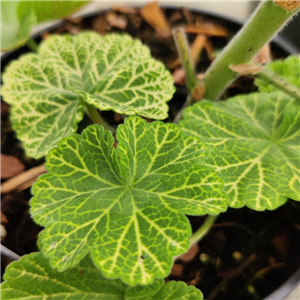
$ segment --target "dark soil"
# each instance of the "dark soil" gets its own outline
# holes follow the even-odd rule
[[[202,291],[207,299],[222,300],[226,299],[247,300],[262,299],[283,283],[300,265],[300,221],[299,217],[300,211],[300,203],[291,200],[283,206],[274,211],[258,212],[245,208],[241,209],[230,209],[225,213],[221,214],[207,236],[202,239],[199,244],[199,250],[192,260],[188,262],[183,262],[179,259],[174,263],[183,265],[182,274],[170,275],[167,280],[181,280],[194,285]],[[199,228],[204,218],[196,217],[189,217],[194,231]]]
[[[262,299],[281,285],[300,265],[300,204],[289,200],[285,205],[274,211],[256,212],[246,208],[240,209],[230,209],[225,213],[221,214],[207,236],[201,240],[197,253],[187,262],[177,260],[170,275],[166,280],[180,280],[196,286],[203,292],[206,299],[216,299],[247,300]],[[111,11],[105,13],[84,18],[66,20],[60,25],[48,32],[43,33],[42,38],[47,38],[50,33],[68,33],[75,34],[83,30],[94,30],[102,34],[113,31],[126,32],[140,39],[150,47],[152,55],[167,65],[178,57],[172,37],[155,31],[141,16],[138,11],[129,13],[117,11],[113,13]],[[42,228],[35,224],[30,217],[29,210],[30,188],[23,191],[3,195],[1,209],[8,222],[4,225],[7,231],[7,236],[1,241],[5,246],[20,255],[38,250],[36,241],[39,232]],[[227,37],[208,36],[208,39],[212,45],[214,50],[222,49],[240,26],[231,22],[206,15],[179,10],[166,9],[162,11],[173,26],[189,22],[200,24],[208,22],[226,29],[228,33]],[[17,156],[28,169],[41,164],[44,160],[34,160],[29,158],[24,154],[21,143],[17,140],[9,122],[8,113],[9,107],[4,104],[1,111],[2,139],[2,153]],[[253,84],[253,80],[248,77],[241,77],[223,94],[223,99],[237,94],[253,92],[256,88]],[[183,85],[177,85],[177,90],[173,98],[169,103],[170,110],[169,118],[165,120],[171,122],[185,101],[187,92]],[[200,59],[196,66],[197,73],[203,73],[211,62],[208,52],[202,51]],[[9,61],[30,50],[25,46],[4,57],[2,61],[1,72]],[[123,121],[123,116],[110,111],[102,113],[109,123],[116,126]],[[119,17],[127,20],[126,30],[114,27],[114,23],[107,21]],[[289,54],[273,43],[271,47],[273,57],[284,57]],[[198,229],[206,217],[189,217],[193,230]],[[2,274],[11,260],[2,256]],[[80,130],[91,123],[86,117],[79,126]],[[192,44],[197,34],[188,34],[189,40]],[[35,39],[39,42],[41,38]]]

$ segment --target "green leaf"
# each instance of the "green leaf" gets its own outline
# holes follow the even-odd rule
[[[162,278],[169,274],[173,261],[172,257],[188,251],[191,232],[190,224],[184,214],[197,215],[216,214],[227,209],[227,196],[222,191],[223,183],[213,169],[204,165],[208,149],[197,137],[185,137],[177,125],[158,122],[148,123],[140,117],[130,117],[125,120],[125,124],[118,127],[117,138],[119,143],[116,151],[113,145],[113,138],[111,132],[103,130],[103,126],[93,125],[84,130],[81,136],[76,135],[63,139],[58,146],[48,154],[46,166],[49,173],[39,178],[33,189],[34,197],[31,202],[31,212],[35,221],[46,227],[41,236],[42,250],[45,256],[51,258],[50,264],[55,268],[62,271],[77,264],[90,251],[94,262],[107,278],[120,278],[129,285],[148,284],[156,278]]]
[[[132,288],[125,285],[119,280],[109,280],[103,277],[98,269],[97,270],[88,256],[83,259],[78,266],[72,268],[64,272],[58,272],[51,268],[47,259],[39,252],[23,256],[19,261],[11,263],[8,267],[4,277],[5,281],[1,286],[1,300],[27,300],[31,299],[40,300],[123,300],[131,299],[148,300],[168,299],[171,300],[203,300],[201,292],[192,286],[188,286],[182,282],[177,282],[171,281],[164,285],[163,280],[157,280],[150,286]],[[141,294],[146,294],[146,296],[141,296]]]
[[[171,99],[174,91],[172,76],[161,63],[151,58],[149,49],[138,40],[134,40],[128,35],[111,34],[103,37],[95,33],[89,32],[73,36],[53,36],[49,38],[40,46],[39,54],[28,54],[10,64],[3,76],[3,83],[2,94],[6,102],[12,105],[11,118],[19,139],[24,142],[24,147],[28,155],[35,158],[39,158],[46,155],[50,149],[57,145],[60,139],[69,135],[77,130],[77,124],[83,117],[84,100],[88,103],[102,110],[111,110],[129,115],[138,114],[151,118],[160,119],[166,118],[168,109],[166,102]]]
[[[193,286],[187,286],[185,283],[181,282],[170,281],[164,285],[157,293],[151,295],[151,296],[139,298],[134,297],[134,299],[141,300],[156,300],[160,299],[169,300],[203,300],[203,296],[202,293]],[[126,300],[129,299],[127,300],[133,299],[125,297]]]
[[[29,12],[32,11],[35,13],[38,23],[56,19],[65,17],[71,14],[77,10],[90,2],[91,1],[64,1],[58,0],[60,1],[20,1],[18,8],[18,15],[20,19]]]
[[[300,148],[300,114],[299,105],[292,99],[281,93],[273,93],[271,94],[253,94],[235,97],[225,102],[212,103],[204,101],[184,110],[184,120],[180,122],[180,126],[187,134],[191,134],[201,138],[206,143],[212,147],[210,158],[207,163],[215,167],[219,174],[225,180],[225,189],[229,195],[230,206],[238,208],[246,205],[254,210],[274,209],[284,203],[287,197],[300,201],[300,158],[299,154]]]
[[[281,60],[277,60],[272,62],[266,66],[266,68],[277,74],[280,77],[284,79],[296,87],[300,88],[300,60],[299,56],[291,55],[283,61]],[[274,86],[265,82],[265,81],[259,79],[255,79],[254,83],[258,86],[260,92],[264,92],[269,93],[276,91],[278,91],[278,89]]]
[[[10,50],[23,44],[24,44],[29,37],[32,29],[37,23],[58,18],[64,17],[70,14],[87,3],[87,1],[1,1],[1,49],[5,51]]]
[[[31,31],[33,27],[37,22],[35,14],[31,10],[23,14],[21,18],[17,15],[17,8],[19,4],[19,1],[1,1],[1,51],[5,51],[10,50],[25,43],[28,38],[29,38]]]

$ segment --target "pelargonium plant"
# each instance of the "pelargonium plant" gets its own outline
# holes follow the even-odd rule
[[[258,69],[255,82],[260,91],[246,95],[241,95],[222,101],[217,100],[229,83],[237,76],[237,66],[252,67],[251,59],[268,40],[298,11],[299,7],[284,7],[284,1],[263,1],[245,26],[214,61],[201,82],[195,76],[183,31],[175,28],[174,36],[186,75],[187,86],[190,93],[179,125],[159,121],[147,122],[143,117],[159,120],[165,119],[168,111],[167,103],[172,97],[174,90],[172,77],[162,64],[151,57],[149,49],[128,35],[110,34],[103,37],[95,33],[87,32],[76,35],[51,36],[40,45],[37,53],[26,54],[8,66],[3,76],[2,96],[12,106],[11,115],[13,126],[28,155],[35,158],[46,157],[47,174],[40,176],[32,188],[31,214],[36,223],[45,227],[39,238],[40,252],[24,256],[17,262],[11,263],[6,272],[2,286],[2,299],[176,299],[180,300],[203,299],[200,290],[181,282],[171,281],[164,285],[163,278],[169,274],[175,257],[185,252],[204,235],[218,214],[230,207],[237,208],[246,206],[254,210],[276,209],[289,198],[299,201],[300,163],[299,155],[300,121],[299,92],[300,84],[299,57],[293,56]],[[98,110],[111,110],[128,116],[115,132],[100,116]],[[191,226],[186,215],[199,216],[208,215],[204,225],[192,235]],[[85,112],[95,123],[76,135],[78,121],[82,120]]]

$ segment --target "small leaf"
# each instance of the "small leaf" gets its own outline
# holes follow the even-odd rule
[[[31,31],[33,27],[37,22],[35,14],[31,11],[28,11],[21,16],[23,17],[18,17],[17,8],[20,1],[1,1],[1,51],[5,51],[10,50],[26,42],[30,35]]]
[[[225,180],[225,189],[228,193],[231,207],[241,207],[245,205],[255,210],[274,209],[284,203],[287,197],[300,201],[300,161],[299,157],[300,145],[300,112],[299,105],[292,99],[281,93],[273,93],[271,94],[253,94],[235,97],[225,102],[212,103],[205,101],[185,110],[184,120],[180,122],[180,126],[186,133],[197,136],[212,147],[208,164],[215,167],[219,174]]]
[[[129,288],[119,280],[109,280],[103,277],[98,269],[97,270],[88,256],[83,259],[78,266],[72,268],[64,272],[58,272],[51,268],[47,259],[39,252],[25,255],[18,261],[11,263],[8,267],[4,276],[5,281],[1,286],[1,300],[25,300],[29,299],[42,300],[51,300],[55,299],[60,300],[125,300],[129,299],[150,300],[166,299],[173,300],[199,300],[203,299],[201,292],[194,287],[188,286],[182,282],[178,282],[170,281],[165,285],[161,279],[156,281],[150,286]],[[133,294],[136,290],[136,295]]]
[[[277,74],[280,77],[284,79],[296,87],[300,88],[300,59],[298,56],[292,55],[285,59],[284,61],[280,60],[274,61],[267,65],[266,68]],[[260,92],[265,92],[270,93],[278,90],[276,87],[263,81],[259,79],[255,79],[254,83],[258,86]]]
[[[51,36],[40,46],[39,54],[29,54],[22,56],[20,60],[11,63],[4,74],[2,93],[6,102],[12,105],[11,118],[19,139],[24,142],[24,147],[28,155],[35,158],[39,158],[46,155],[50,149],[57,145],[60,139],[69,135],[77,130],[77,123],[83,118],[83,111],[84,101],[102,110],[112,110],[116,112],[130,115],[137,114],[156,119],[163,119],[167,117],[168,108],[166,102],[171,99],[174,91],[173,80],[171,76],[161,63],[151,58],[149,49],[127,35],[112,34],[102,37],[96,33],[88,32],[72,37],[68,35],[64,36]]]
[[[32,11],[35,13],[38,23],[65,17],[71,14],[77,10],[90,2],[91,1],[63,1],[20,1],[18,8],[18,14],[20,19],[30,11]]]
[[[23,44],[24,44],[29,37],[32,29],[37,23],[49,20],[53,20],[58,18],[65,17],[89,2],[85,1],[1,1],[1,49],[5,51],[10,50]]]
[[[197,137],[185,137],[177,125],[158,122],[148,123],[140,117],[130,117],[117,129],[118,149],[113,148],[113,138],[110,132],[104,131],[102,126],[94,125],[84,130],[81,136],[74,135],[61,141],[58,147],[48,154],[46,167],[49,173],[39,178],[33,189],[34,197],[31,202],[31,212],[35,221],[46,227],[41,236],[42,252],[51,259],[50,264],[55,268],[62,271],[77,264],[90,251],[94,262],[107,278],[120,278],[129,285],[148,284],[156,278],[163,278],[169,273],[173,262],[172,257],[187,251],[189,244],[188,238],[191,234],[190,224],[184,214],[197,215],[216,214],[227,209],[227,196],[221,191],[224,185],[213,169],[204,165],[208,149]]]

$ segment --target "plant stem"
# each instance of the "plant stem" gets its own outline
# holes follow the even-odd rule
[[[98,110],[93,106],[87,103],[85,103],[85,110],[88,115],[92,121],[96,124],[102,125],[103,126],[105,130],[109,130],[114,134],[116,133],[115,129],[111,126],[102,118],[98,112]]]
[[[195,72],[193,63],[192,59],[190,55],[190,51],[189,47],[184,30],[181,28],[175,28],[173,31],[173,35],[179,55],[182,65],[182,66],[185,71],[186,81],[186,85],[188,90],[190,94],[198,85],[198,80]],[[182,117],[183,112],[185,108],[195,103],[195,99],[192,96],[188,95],[186,100],[184,104],[181,109],[176,116],[173,121],[176,125]]]
[[[288,82],[278,76],[274,73],[264,68],[261,71],[253,76],[262,80],[267,83],[272,85],[278,89],[289,95],[299,102],[300,104],[300,90]]]
[[[185,34],[184,30],[181,28],[175,28],[173,31],[173,36],[176,43],[177,48],[182,65],[183,69],[185,70],[186,80],[186,85],[190,93],[192,92],[194,88],[198,85],[198,82],[194,68],[194,67],[190,54],[189,47]],[[193,99],[191,104],[193,104],[194,100]]]
[[[208,69],[203,80],[205,89],[204,98],[210,100],[217,100],[226,88],[237,76],[237,74],[229,68],[229,65],[238,65],[248,63],[254,56],[280,29],[299,9],[300,7],[291,12],[287,11],[279,6],[274,4],[273,1],[262,1],[250,19],[233,39],[229,43]]]
[[[214,222],[219,215],[213,215],[215,216],[209,215],[208,215],[201,227],[190,237],[190,246],[188,251],[190,250],[193,245],[197,243],[207,234],[214,223]],[[180,258],[182,254],[174,257],[173,256],[174,261],[178,258]]]
[[[208,215],[208,216],[205,220],[205,221],[201,227],[191,236],[190,240],[190,244],[191,246],[196,243],[200,241],[208,232],[212,226],[214,222],[218,216],[219,215]]]
[[[29,48],[31,48],[32,51],[37,53],[38,51],[38,45],[32,37],[29,37],[29,38],[26,43]]]

